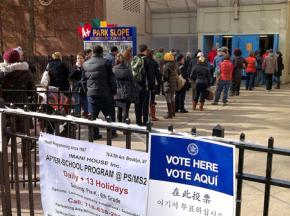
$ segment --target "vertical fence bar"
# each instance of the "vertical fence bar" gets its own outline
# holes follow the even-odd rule
[[[238,169],[238,171],[237,176],[238,174],[237,183],[237,190],[236,207],[236,216],[240,216],[241,214],[241,210],[242,192],[243,181],[242,179],[244,164],[244,148],[242,147],[243,143],[241,143],[245,141],[245,135],[243,132],[240,136],[241,146],[239,149]]]
[[[131,149],[131,134],[130,129],[129,129],[125,131],[126,139],[126,149]],[[126,124],[130,125],[131,121],[131,120],[127,118],[125,121]]]
[[[88,126],[88,140],[89,142],[93,142],[94,140],[94,126]],[[88,119],[93,120],[93,117],[90,113],[88,116]]]
[[[1,128],[2,148],[2,165],[1,174],[3,178],[3,186],[4,192],[2,198],[3,199],[6,201],[2,202],[3,214],[3,215],[8,216],[12,216],[11,201],[11,197],[9,179],[9,173],[8,154],[8,141],[7,134],[3,134],[3,129],[5,128],[6,122],[6,116],[3,112],[1,115],[0,122],[1,120]]]
[[[270,193],[271,186],[270,183],[272,171],[272,170],[273,152],[268,152],[267,155],[267,159],[266,176],[266,180],[267,180],[265,184],[264,201],[264,205],[263,216],[268,216],[269,212]],[[269,150],[273,149],[274,143],[274,138],[272,137],[270,137],[268,141],[268,148]]]
[[[147,132],[146,137],[146,152],[150,151],[149,150],[149,135],[152,130],[152,124],[150,120],[148,123],[147,121],[146,128]]]
[[[18,161],[17,144],[16,138],[14,135],[11,138],[11,152],[13,156],[13,161],[11,161],[12,165],[13,167],[14,165],[14,172],[15,173],[11,173],[11,177],[14,174],[15,178],[15,185],[16,199],[17,215],[20,216],[21,214],[21,200],[20,196],[19,177]],[[11,129],[13,134],[16,132],[16,118],[15,116],[11,116]],[[13,182],[13,179],[12,180]]]
[[[213,128],[212,132],[212,136],[215,137],[219,137],[223,138],[224,136],[224,128],[220,125],[219,124]]]
[[[108,146],[112,146],[112,128],[110,125],[107,129],[107,144]],[[107,116],[106,119],[107,122],[110,123],[112,122],[112,120],[111,116]]]

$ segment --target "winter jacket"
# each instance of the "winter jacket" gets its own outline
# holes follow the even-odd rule
[[[233,71],[234,68],[233,65],[230,60],[224,60],[224,61],[220,63],[220,80],[229,81],[233,80],[232,79],[232,75]]]
[[[250,57],[250,56],[246,58],[247,65],[246,70],[247,73],[255,73],[256,71],[256,58],[254,57]]]
[[[144,76],[143,76],[141,81],[137,83],[142,90],[147,90],[154,91],[156,87],[155,84],[155,73],[151,66],[150,67],[151,61],[148,57],[145,57],[144,60]],[[143,54],[139,54],[138,57],[141,57],[139,58],[146,56]]]
[[[110,62],[101,56],[94,54],[92,57],[83,64],[84,74],[82,81],[87,83],[87,96],[108,97],[109,97],[116,94],[117,90],[115,77],[112,71],[112,68]]]
[[[256,60],[257,64],[256,69],[257,71],[261,71],[262,69],[263,58],[260,56],[256,56]]]
[[[207,84],[208,88],[210,85],[210,72],[207,64],[197,63],[199,64],[195,65],[190,76],[191,79],[195,81],[196,84],[201,84],[199,83]]]
[[[237,56],[236,56],[232,59],[233,67],[234,67],[232,79],[238,81],[240,81],[242,76],[242,70],[244,69],[244,65],[248,64],[247,63],[246,61],[243,57]]]
[[[278,70],[277,61],[275,57],[273,56],[269,56],[265,57],[265,58],[263,62],[262,67],[266,74],[274,74],[276,70],[277,71]]]
[[[136,91],[134,83],[132,71],[128,68],[128,66],[124,64],[119,64],[113,67],[113,72],[115,76],[116,80],[117,88],[116,100],[121,100],[127,102],[134,102],[135,98],[135,91]]]
[[[189,77],[190,79],[190,74],[188,72],[187,68],[185,64],[178,64],[179,71],[182,76],[186,81],[185,85],[184,86],[181,90],[181,91],[185,91],[183,90],[188,91],[190,88],[190,82]]]
[[[69,71],[66,65],[60,60],[51,60],[53,61],[49,62],[46,68],[46,69],[49,73],[50,79],[50,86],[58,87],[60,91],[68,91],[70,86],[69,83],[68,79],[69,75]]]
[[[275,76],[282,76],[282,72],[284,68],[283,59],[283,57],[282,56],[278,56],[277,59],[277,70],[275,74]]]
[[[82,78],[84,71],[82,67],[83,66],[79,66],[75,65],[72,69],[72,70],[69,76],[70,80],[72,80],[72,90],[75,91],[80,91],[81,96],[82,95],[86,95],[87,90],[85,82],[82,82]]]
[[[115,65],[115,57],[112,53],[108,53],[104,58],[108,60],[112,67]]]
[[[0,64],[0,79],[1,89],[27,90],[34,90],[35,88],[33,81],[33,76],[30,70],[29,71],[29,66],[27,62],[18,62],[20,63],[15,63],[11,64],[3,63]],[[4,99],[6,103],[27,103],[28,101],[28,96],[32,95],[31,93],[27,92],[4,92],[6,91],[2,92],[3,99]],[[15,106],[19,107],[23,107],[24,106],[18,105]]]
[[[219,69],[220,64],[224,59],[224,55],[220,53],[214,58],[214,63],[213,61],[214,65],[213,64],[215,71],[219,70],[220,68]]]
[[[176,62],[166,62],[163,69],[164,73],[163,80],[163,85],[164,91],[165,93],[172,92],[176,92],[177,90],[177,85],[178,69],[175,63]]]
[[[158,90],[159,89],[160,89],[161,80],[161,76],[158,63],[153,59],[148,58],[149,62],[150,62],[149,67],[150,67],[150,71],[153,71],[154,75],[154,80],[155,86],[154,91]]]

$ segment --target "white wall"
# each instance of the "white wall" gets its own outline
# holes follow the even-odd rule
[[[280,4],[264,5],[242,6],[239,9],[239,19],[234,21],[234,14],[233,7],[221,7],[199,8],[197,14],[197,21],[198,41],[199,47],[202,47],[202,36],[205,34],[249,34],[253,33],[264,34],[271,34],[278,33],[280,38],[279,39],[279,48],[281,52],[285,54],[289,51],[289,47],[286,46],[286,34],[288,27],[288,3],[282,3]],[[289,80],[289,76],[288,72],[283,74],[283,78],[284,82]],[[288,67],[285,71],[287,71]]]
[[[150,10],[145,2],[145,0],[130,0],[133,1],[140,1],[140,12],[141,13],[128,11],[123,9],[123,0],[105,0],[105,9],[106,7],[105,19],[110,23],[114,23],[119,25],[120,26],[136,26],[137,30],[137,44],[145,43],[146,44],[151,45],[151,14]]]
[[[168,50],[173,48],[178,49],[182,52],[192,51],[197,48],[197,34],[196,17],[196,13],[192,12],[185,12],[181,13],[152,13],[152,44],[154,48],[162,47]]]

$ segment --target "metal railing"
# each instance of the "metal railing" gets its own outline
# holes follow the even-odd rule
[[[144,127],[130,124],[129,118],[125,123],[115,123],[111,122],[111,118],[107,116],[106,121],[99,120],[95,121],[68,116],[67,117],[12,109],[0,109],[2,129],[2,149],[0,163],[0,182],[1,190],[2,212],[4,216],[11,216],[14,209],[17,215],[22,215],[23,211],[23,193],[21,196],[21,190],[28,190],[26,198],[30,215],[35,215],[35,199],[36,189],[39,185],[38,160],[38,130],[50,132],[45,126],[47,121],[53,124],[54,129],[53,133],[60,136],[60,126],[65,122],[68,128],[66,136],[76,139],[81,139],[80,133],[87,133],[85,137],[88,141],[93,142],[93,131],[94,127],[103,128],[106,132],[106,145],[113,145],[112,130],[122,131],[124,135],[123,139],[124,147],[128,149],[132,149],[132,137],[136,134],[143,136],[145,141],[144,148],[148,152],[148,138],[150,132],[158,133],[179,134],[175,132],[172,124],[165,130],[153,128],[150,122]],[[290,189],[290,182],[285,180],[272,178],[273,155],[290,156],[290,150],[278,148],[274,148],[274,138],[269,138],[268,143],[268,147],[253,144],[245,142],[245,135],[241,133],[239,141],[224,139],[224,128],[218,125],[213,129],[212,133],[213,137],[205,137],[206,139],[215,140],[228,144],[233,145],[238,149],[238,169],[236,175],[237,182],[236,211],[237,216],[241,215],[243,183],[247,181],[259,183],[265,185],[263,215],[268,216],[271,191],[271,186],[275,186]],[[244,161],[246,151],[262,152],[267,155],[267,162],[264,176],[255,175],[244,172]],[[21,118],[24,125],[21,130],[17,130],[17,125]],[[196,128],[192,128],[190,135],[196,136]],[[16,151],[21,148],[21,155]],[[34,122],[33,126],[30,122]]]

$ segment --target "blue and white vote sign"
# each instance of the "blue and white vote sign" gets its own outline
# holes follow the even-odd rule
[[[199,215],[206,216],[233,216],[235,211],[235,191],[234,187],[235,177],[235,151],[234,147],[216,142],[196,138],[196,139],[185,138],[174,136],[150,134],[150,170],[149,193],[147,216],[154,216],[158,215],[175,216]]]

